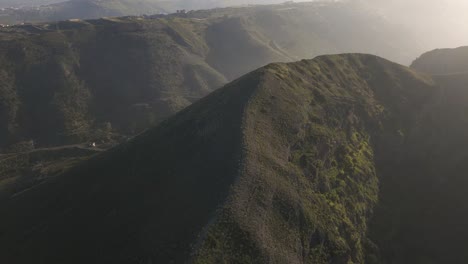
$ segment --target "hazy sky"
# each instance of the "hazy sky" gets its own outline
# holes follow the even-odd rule
[[[444,47],[455,47],[464,45],[468,45],[468,0],[356,0],[366,2],[370,5],[381,10],[392,22],[404,24],[414,30],[423,42],[431,48]]]

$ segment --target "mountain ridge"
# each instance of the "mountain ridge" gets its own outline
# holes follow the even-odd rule
[[[426,175],[416,161],[425,161],[428,148],[435,153],[443,150],[438,146],[431,147],[431,137],[421,137],[421,132],[434,125],[434,134],[439,136],[450,112],[440,95],[444,88],[429,76],[372,55],[345,54],[319,57],[294,63],[274,63],[248,74],[220,89],[131,141],[80,165],[66,174],[0,204],[0,210],[6,217],[1,219],[0,254],[7,262],[26,263],[34,258],[51,263],[88,261],[121,263],[138,262],[167,262],[218,263],[222,261],[230,263],[383,263],[400,262],[425,263],[419,251],[412,254],[411,247],[405,242],[400,251],[388,245],[401,240],[385,232],[401,234],[408,243],[416,242],[420,237],[405,233],[405,226],[420,218],[399,218],[399,208],[413,210],[417,208],[402,198],[420,199],[432,194],[431,189],[412,190],[419,184],[419,177],[425,176],[427,186],[438,180],[437,171]],[[457,242],[446,241],[447,246],[423,244],[423,250],[439,246],[426,260],[449,260],[454,264],[464,254],[449,248]],[[440,217],[429,221],[433,242],[458,228],[442,231],[435,228],[449,219]],[[424,204],[435,211],[451,202],[452,198],[444,196],[438,205]],[[445,191],[455,186],[461,189],[467,184],[461,180],[443,187]],[[403,181],[409,186],[400,193],[392,180]],[[22,234],[27,235],[24,242],[12,244]],[[457,116],[449,121],[456,123],[463,119]],[[389,223],[388,216],[402,221]],[[384,205],[389,207],[385,214],[379,209]],[[433,163],[443,170],[442,161]],[[455,141],[460,138],[458,134],[451,134]],[[34,217],[19,217],[26,212]]]

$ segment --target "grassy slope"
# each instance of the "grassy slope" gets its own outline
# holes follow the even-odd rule
[[[419,182],[426,172],[441,169],[440,163],[411,163],[424,155],[433,138],[422,136],[427,128],[445,121],[437,113],[451,114],[439,97],[443,89],[433,84],[431,78],[380,58],[368,55],[337,55],[289,64],[273,64],[247,75],[216,92],[130,142],[79,166],[62,176],[39,186],[1,204],[0,256],[8,263],[30,263],[33,259],[51,263],[113,262],[122,263],[145,261],[162,262],[191,260],[195,263],[378,263],[382,261],[413,264],[421,252],[404,243],[398,248],[401,237],[390,235],[403,234],[412,241],[419,240],[405,229],[416,221],[439,240],[443,234],[438,228],[458,212],[447,207],[458,195],[446,192],[434,207],[422,198],[433,195],[431,188],[414,189],[421,183],[427,188],[438,179],[436,174],[429,174],[427,181]],[[447,252],[453,253],[446,260],[461,258],[463,253],[456,251],[457,240],[446,242],[425,261],[436,261]],[[444,207],[448,215],[422,222],[412,214],[398,216],[403,204],[408,214],[425,207],[433,214]],[[448,174],[454,182],[445,191],[457,184],[467,185],[458,177]],[[435,164],[434,168],[419,168],[417,164]],[[421,249],[430,250],[433,244],[422,244]],[[450,234],[461,230],[447,225]],[[403,158],[412,166],[400,166]],[[402,182],[409,188],[401,191]],[[404,203],[413,200],[419,204]]]

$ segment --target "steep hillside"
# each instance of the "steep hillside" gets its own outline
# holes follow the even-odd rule
[[[366,263],[465,263],[464,239],[468,231],[465,224],[468,217],[464,193],[468,183],[462,175],[465,166],[466,118],[461,111],[468,100],[463,77],[436,80],[375,56],[354,54],[320,57],[295,63],[269,65],[244,76],[189,107],[133,140],[76,167],[62,175],[0,203],[0,261],[8,263],[172,263]]]
[[[307,3],[208,10],[151,18],[136,17],[110,18],[89,21],[73,20],[48,24],[26,25],[4,28],[0,30],[0,146],[5,152],[19,142],[33,140],[36,146],[41,147],[79,143],[85,141],[119,141],[123,138],[137,133],[171,115],[229,81],[270,62],[307,58],[326,53],[370,51],[398,61],[404,61],[418,53],[409,48],[413,43],[410,38],[404,38],[378,16],[359,10],[358,6],[342,3]],[[392,42],[387,39],[404,40],[400,42]]]
[[[468,47],[460,47],[453,49],[439,49],[435,50],[425,53],[412,63],[411,67],[423,72],[435,75],[451,74],[456,73],[464,73],[468,72]]]
[[[18,27],[3,33],[2,50],[0,57],[2,62],[1,77],[4,84],[1,88],[2,128],[0,133],[1,145],[19,141],[33,139],[38,147],[79,142],[86,140],[109,140],[116,134],[132,135],[188,105],[227,81],[224,77],[206,63],[202,58],[205,46],[195,31],[184,31],[184,26],[191,27],[180,20],[151,20],[144,23],[137,20],[107,20],[103,19],[87,22],[73,21],[35,27],[31,26]],[[178,33],[177,27],[182,27],[182,33]]]
[[[468,130],[466,113],[468,101],[468,74],[448,74],[433,77],[440,88],[436,103],[429,105],[421,115],[420,121],[406,135],[404,146],[395,156],[399,157],[391,162],[384,160],[381,167],[381,201],[376,211],[371,230],[376,242],[381,247],[380,254],[381,258],[387,260],[381,263],[464,263],[468,257],[465,248],[468,231],[465,224],[468,218],[468,207],[465,202],[468,181],[464,175],[468,158],[465,149],[468,144]]]

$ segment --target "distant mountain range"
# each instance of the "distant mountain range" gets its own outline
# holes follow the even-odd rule
[[[121,3],[125,5],[132,4],[136,7],[141,6],[141,4],[149,4],[163,8],[167,8],[167,12],[171,10],[175,11],[175,8],[186,9],[204,9],[218,7],[259,4],[276,4],[288,1],[276,0],[201,0],[137,0],[133,1],[123,0],[119,1],[113,0],[3,0],[0,4],[0,8],[6,8],[11,7],[18,8],[20,7],[27,8],[44,6],[57,3],[64,3],[71,4],[74,2],[100,3],[106,5],[106,3]]]
[[[45,5],[61,2],[63,2],[63,0],[2,0],[0,3],[0,8],[10,8],[27,7],[31,7]]]
[[[372,51],[377,54],[406,64],[421,53],[410,36],[401,38],[402,33],[377,16],[361,11],[352,5],[338,3],[327,5],[308,3],[207,10],[152,18],[133,17],[100,19],[87,21],[75,20],[54,23],[8,27],[0,30],[0,79],[3,84],[0,88],[0,148],[6,148],[20,142],[33,140],[37,148],[133,135],[162,120],[218,88],[223,84],[263,65],[277,61],[290,61],[333,53]]]
[[[62,2],[39,6],[23,6],[19,8],[8,8],[0,11],[0,23],[7,24],[15,24],[37,22],[43,22],[64,20],[77,18],[80,19],[87,19],[111,16],[138,15],[145,14],[155,14],[167,12],[157,3],[147,0],[136,0],[132,1],[128,0],[71,0]]]
[[[0,11],[0,23],[5,24],[33,23],[40,22],[46,22],[73,19],[90,19],[111,16],[148,15],[167,13],[174,13],[178,10],[208,9],[208,8],[255,4],[268,4],[280,3],[283,1],[271,0],[264,1],[260,0],[255,1],[229,0],[154,0],[75,0],[61,1],[47,0],[39,1],[26,0],[22,2],[12,2],[4,3],[0,8],[6,8]]]
[[[27,23],[48,22],[72,19],[92,19],[105,17],[150,15],[174,13],[178,11],[185,11],[235,6],[243,6],[263,4],[278,4],[284,2],[293,3],[288,1],[276,0],[142,0],[52,0],[21,0],[15,1],[14,8],[6,8],[14,4],[9,0],[5,0],[11,2],[0,3],[0,26]],[[413,0],[409,2],[401,0],[388,1],[380,0],[310,0],[319,4],[328,5],[344,4],[356,6],[358,17],[366,12],[371,13],[390,24],[404,37],[410,33],[413,39],[418,41],[417,45],[423,47],[423,50],[429,50],[441,47],[454,47],[464,45],[468,42],[468,28],[464,25],[468,24],[468,19],[463,11],[468,9],[468,3],[464,1],[433,1]],[[380,24],[376,24],[376,30],[380,30]],[[355,28],[360,25],[349,25]],[[436,38],[431,36],[441,36]]]

